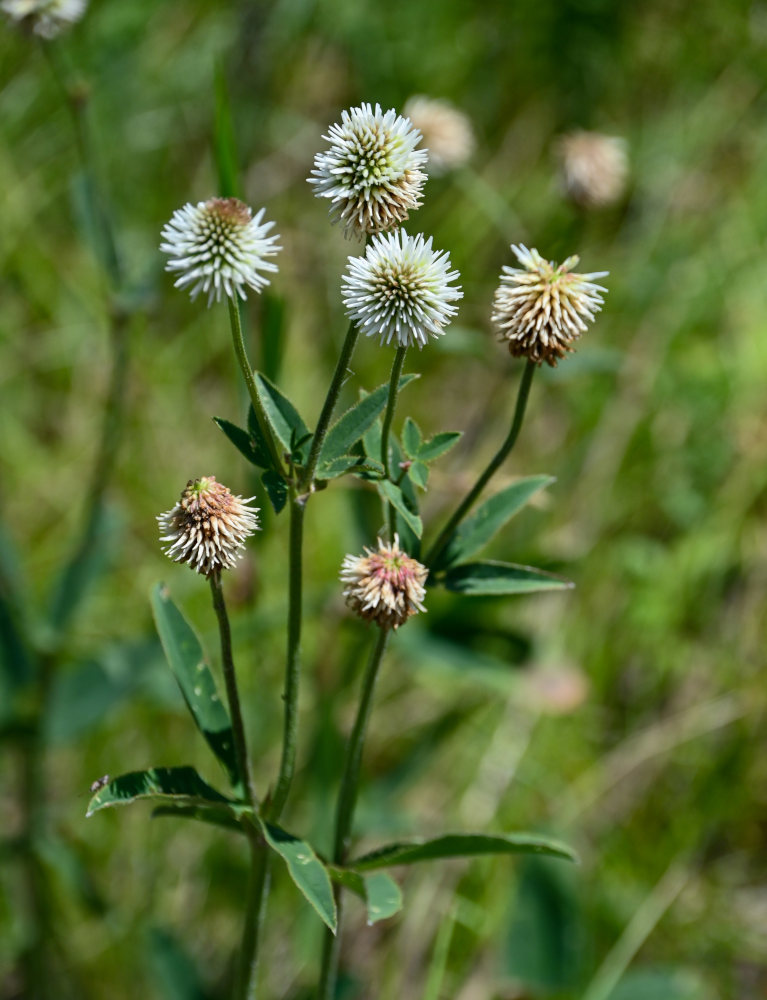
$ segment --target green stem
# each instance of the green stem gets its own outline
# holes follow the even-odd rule
[[[348,745],[337,808],[333,855],[334,864],[343,864],[347,857],[358,791],[359,779],[365,735],[372,708],[373,695],[380,665],[387,645],[390,629],[380,627],[378,636],[365,669],[359,706]],[[338,941],[341,929],[341,909],[339,905],[337,929],[335,937],[327,928],[325,933],[320,986],[318,994],[319,1000],[331,1000],[334,994],[337,973],[339,948]],[[336,901],[340,905],[340,891],[336,890]]]
[[[254,830],[248,833],[251,852],[251,867],[248,890],[246,915],[239,961],[237,989],[237,1000],[254,1000],[257,994],[258,968],[258,950],[270,876],[270,852],[263,840]]]
[[[300,490],[304,491],[310,488],[319,459],[320,454],[341,389],[346,379],[348,367],[359,335],[358,329],[353,321],[349,325],[347,332],[328,392],[315,430],[308,460],[299,483]]]
[[[257,389],[252,368],[248,359],[243,336],[238,304],[233,298],[227,297],[234,350],[248,391],[249,396],[260,430],[269,450],[275,470],[284,476],[283,464],[265,411]]]
[[[269,820],[278,821],[287,799],[294,774],[297,742],[299,681],[300,677],[300,655],[302,612],[302,556],[305,501],[298,497],[295,487],[290,487],[289,584],[286,670],[284,696],[284,720],[283,743],[279,775],[269,812]]]
[[[383,421],[381,443],[381,457],[384,468],[385,477],[391,481],[390,456],[389,441],[391,429],[397,398],[401,373],[404,363],[407,347],[399,347],[396,353],[391,372],[387,405]],[[389,502],[387,514],[390,540],[393,540],[396,530],[396,512],[394,506]]]
[[[240,703],[232,651],[231,630],[223,593],[220,569],[215,569],[209,578],[214,607],[219,626],[222,666],[232,725],[235,757],[240,781],[245,799],[250,806],[254,806],[256,801],[249,765],[245,732]]]
[[[512,423],[508,435],[501,447],[459,505],[453,514],[424,559],[426,565],[431,566],[435,564],[450,540],[455,530],[471,508],[491,478],[506,459],[513,449],[522,426],[527,402],[533,377],[537,367],[535,362],[528,360],[519,386]]]

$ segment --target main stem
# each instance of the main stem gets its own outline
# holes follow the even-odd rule
[[[400,378],[406,353],[408,347],[398,347],[391,371],[387,404],[383,422],[381,441],[381,458],[386,479],[391,480],[390,456],[389,451],[389,440],[397,398]],[[388,503],[388,523],[390,540],[393,541],[396,529],[396,513],[393,505]]]
[[[379,669],[388,640],[390,630],[384,627],[379,629],[379,634],[366,667],[359,706],[349,741],[337,807],[333,855],[334,864],[343,864],[347,856],[357,798],[362,755],[366,730],[371,713],[374,690]],[[319,1000],[332,1000],[337,976],[342,909],[340,888],[336,886],[337,928],[335,936],[328,928],[325,932],[320,983],[318,994]]]
[[[508,435],[501,447],[459,505],[425,557],[424,562],[431,567],[442,553],[456,529],[473,505],[489,481],[511,452],[515,444],[522,426],[527,402],[534,373],[537,367],[535,362],[528,360],[519,386],[512,423]]]
[[[244,725],[241,710],[231,643],[231,630],[223,593],[220,570],[213,571],[209,579],[210,583],[214,609],[218,620],[221,650],[222,668],[232,724],[235,758],[244,797],[249,805],[254,806],[256,799],[251,778]]]
[[[266,443],[276,470],[283,473],[283,466],[272,431],[256,386],[252,368],[248,359],[243,336],[238,303],[231,297],[227,297],[234,350],[241,370],[261,433]]]
[[[298,497],[295,487],[290,486],[289,582],[286,669],[284,696],[284,720],[283,743],[279,775],[272,802],[269,808],[269,818],[274,821],[278,819],[285,805],[294,775],[297,743],[301,629],[302,619],[302,563],[303,529],[305,513],[305,501]]]
[[[346,379],[348,368],[359,334],[357,327],[353,320],[349,326],[327,395],[314,434],[308,460],[299,483],[300,490],[310,489],[323,444],[343,385]]]
[[[263,914],[269,870],[268,850],[254,822],[248,822],[245,828],[250,847],[251,863],[245,920],[240,951],[236,994],[237,1000],[248,1000],[255,996],[256,987],[259,932]],[[220,570],[215,570],[209,578],[214,606],[219,626],[222,666],[232,725],[235,756],[242,792],[247,803],[254,809],[257,801],[253,786],[232,650],[231,631],[222,588]]]

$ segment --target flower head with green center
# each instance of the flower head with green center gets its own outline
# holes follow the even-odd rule
[[[54,37],[80,19],[83,15],[87,6],[88,0],[1,0],[0,9],[13,20],[29,26],[36,35],[49,39]]]
[[[451,271],[449,252],[432,250],[432,238],[425,240],[422,234],[412,237],[399,230],[393,233],[374,237],[364,256],[350,257],[342,288],[342,295],[347,314],[367,336],[379,336],[381,344],[395,342],[400,348],[416,344],[421,348],[428,342],[429,335],[435,338],[443,334],[445,327],[458,310],[452,303],[463,296],[461,289],[451,284],[459,275],[459,271]]]
[[[383,628],[397,628],[413,615],[426,610],[423,604],[428,569],[399,548],[399,537],[395,534],[393,544],[387,544],[378,539],[378,551],[365,547],[365,556],[346,555],[339,578],[346,586],[343,592],[347,605],[363,619],[374,622]]]
[[[408,99],[403,110],[415,127],[421,131],[424,142],[428,149],[430,174],[436,175],[443,174],[461,167],[468,162],[474,150],[475,144],[474,134],[470,120],[465,114],[446,100],[434,99],[421,95],[417,95]]]
[[[608,275],[606,271],[581,274],[571,272],[579,260],[578,256],[570,256],[560,265],[544,260],[536,249],[513,245],[512,249],[523,268],[503,267],[499,285],[494,296],[492,319],[502,340],[506,342],[513,357],[526,357],[538,364],[545,361],[552,367],[573,348],[572,343],[580,337],[603,304],[602,293],[608,290],[593,281]]]
[[[267,260],[281,249],[276,235],[266,236],[275,223],[263,222],[264,208],[254,216],[250,208],[237,198],[214,198],[196,205],[188,204],[176,211],[163,229],[160,250],[170,256],[165,271],[180,273],[174,287],[189,287],[192,300],[201,292],[208,295],[208,307],[224,295],[234,300],[238,295],[245,300],[245,286],[259,293],[270,281],[259,272],[277,272],[277,265]]]
[[[245,539],[259,528],[258,509],[246,506],[254,497],[245,499],[235,496],[212,476],[189,481],[178,502],[172,509],[158,516],[162,542],[166,543],[163,552],[176,562],[186,562],[196,571],[206,576],[233,566],[242,553]]]
[[[420,207],[422,187],[427,175],[421,170],[428,158],[427,151],[415,149],[421,139],[420,133],[407,118],[400,116],[392,109],[383,113],[378,103],[374,109],[367,103],[342,113],[341,123],[334,124],[323,138],[330,144],[327,150],[316,154],[309,183],[315,187],[315,196],[331,200],[330,214],[332,221],[343,223],[345,235],[363,236],[394,229],[407,219],[409,211]]]

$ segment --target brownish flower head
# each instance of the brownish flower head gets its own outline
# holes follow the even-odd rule
[[[428,575],[428,569],[399,548],[399,539],[395,533],[393,544],[386,544],[378,539],[378,552],[365,547],[365,556],[347,555],[343,562],[340,578],[346,586],[343,592],[347,605],[365,620],[376,622],[382,628],[397,628],[419,611],[426,611],[422,603],[425,595],[424,584]]]
[[[610,204],[618,200],[624,192],[628,170],[626,143],[623,139],[594,132],[579,130],[564,134],[558,141],[557,151],[560,161],[562,187],[567,197],[582,208],[595,208]]]
[[[578,256],[570,256],[560,265],[544,260],[536,249],[512,245],[512,249],[523,268],[503,267],[499,285],[494,296],[492,319],[502,340],[507,342],[511,356],[526,357],[540,365],[544,360],[552,367],[573,348],[571,344],[587,329],[587,321],[592,322],[603,303],[602,293],[608,290],[591,280],[605,276],[610,272],[595,272],[587,274],[572,273],[571,269],[578,264]]]
[[[176,562],[186,562],[199,573],[209,577],[215,572],[232,567],[241,555],[245,539],[259,528],[257,509],[246,506],[254,497],[245,499],[235,496],[212,476],[189,481],[178,502],[171,510],[158,516],[161,532],[161,541],[167,544],[162,551]]]

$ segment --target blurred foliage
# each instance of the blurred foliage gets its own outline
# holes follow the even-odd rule
[[[767,91],[767,4],[737,2],[617,4],[602,0],[374,4],[365,0],[292,0],[221,4],[208,0],[93,0],[86,18],[59,45],[94,123],[96,161],[119,237],[126,280],[118,305],[130,309],[128,423],[109,496],[107,560],[69,634],[46,714],[46,838],[39,875],[50,910],[46,969],[61,997],[186,999],[227,997],[246,859],[236,837],[131,810],[84,819],[89,783],[103,774],[180,763],[211,769],[160,655],[146,595],[163,577],[215,652],[215,623],[204,584],[160,555],[154,519],[190,477],[212,473],[244,494],[255,480],[211,418],[243,423],[246,410],[230,349],[226,309],[206,310],[173,291],[157,249],[159,231],[174,209],[220,188],[212,147],[217,104],[228,90],[240,164],[222,179],[276,221],[285,249],[271,291],[246,307],[253,355],[314,421],[344,329],[338,278],[351,251],[305,183],[320,137],[342,108],[366,99],[399,108],[413,92],[448,98],[470,115],[480,143],[470,169],[428,182],[424,206],[410,222],[450,251],[466,291],[457,326],[410,363],[424,374],[402,399],[424,433],[467,431],[433,473],[425,519],[432,524],[499,445],[519,374],[489,330],[491,295],[510,242],[527,242],[552,259],[579,252],[584,270],[610,269],[607,308],[572,358],[537,378],[522,441],[493,489],[521,474],[556,474],[557,480],[504,536],[502,558],[549,567],[577,581],[575,592],[507,599],[430,595],[428,617],[398,635],[384,673],[366,757],[358,826],[367,847],[383,834],[536,827],[576,842],[584,862],[575,872],[492,858],[403,873],[404,913],[371,929],[353,900],[344,952],[344,997],[645,1000],[753,998],[766,991],[767,825],[763,611],[767,560],[767,335]],[[0,998],[21,997],[17,958],[30,943],[28,887],[13,858],[25,794],[10,713],[30,667],[18,623],[45,645],[43,610],[77,536],[108,377],[110,300],[96,259],[69,117],[39,43],[4,25],[0,37],[0,352],[0,579],[9,667],[0,680],[2,834]],[[326,848],[339,758],[367,639],[344,615],[336,579],[342,555],[370,542],[377,512],[367,493],[329,488],[308,512],[307,606],[313,617],[305,638],[301,768],[288,819]],[[285,524],[269,513],[250,560],[228,582],[249,727],[261,781],[276,773],[284,624]],[[576,125],[626,137],[631,155],[631,190],[618,206],[587,215],[563,202],[555,180],[554,138]],[[313,983],[320,923],[279,878],[269,905],[267,997],[305,997]],[[358,383],[370,389],[386,380],[390,355],[367,342],[354,357]],[[662,893],[668,868],[681,873],[673,898]],[[618,986],[604,994],[605,970],[618,972]]]

